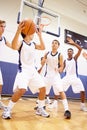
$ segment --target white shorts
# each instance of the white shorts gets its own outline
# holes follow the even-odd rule
[[[16,77],[13,88],[13,92],[17,91],[17,89],[19,89],[23,88],[27,90],[28,88],[29,87],[32,93],[34,93],[39,92],[39,88],[45,87],[45,84],[42,78],[39,73],[35,70],[35,71],[31,73],[30,71],[30,74],[28,70],[27,70],[20,72],[19,74],[19,71]]]
[[[55,95],[59,95],[59,92],[63,92],[62,80],[61,80],[60,76],[56,75],[58,76],[55,75],[54,77],[49,76],[51,77],[45,77],[44,79],[46,86],[46,94],[48,95],[50,92],[52,86],[53,88],[53,90]]]
[[[3,85],[3,81],[1,69],[0,70],[0,85]]]
[[[71,86],[74,93],[80,93],[81,91],[85,91],[84,88],[84,87],[80,79],[81,78],[76,77],[78,76],[72,75],[68,75],[70,76],[66,76],[62,79],[63,85],[64,92],[65,91],[67,91],[70,86]]]

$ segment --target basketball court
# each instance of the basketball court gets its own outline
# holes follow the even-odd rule
[[[80,102],[75,100],[68,100],[69,102],[69,106],[72,113],[72,116],[70,120],[68,120],[64,119],[64,115],[63,117],[64,111],[63,106],[61,100],[58,101],[58,110],[54,109],[48,109],[47,107],[47,110],[50,114],[50,118],[45,118],[41,116],[36,116],[34,108],[36,100],[35,98],[25,98],[20,100],[19,100],[15,106],[14,107],[12,113],[12,119],[8,120],[2,119],[2,117],[0,117],[0,129],[3,130],[59,130],[57,129],[62,130],[86,130],[87,128],[87,113],[82,111],[80,111]],[[9,97],[8,99],[3,98],[3,102],[6,104],[8,104]],[[2,114],[2,110],[0,110],[0,115]]]
[[[58,110],[56,109],[49,109],[46,107],[47,110],[50,114],[50,118],[45,118],[41,116],[37,116],[35,113],[34,107],[36,103],[36,98],[32,98],[21,98],[14,107],[12,113],[12,119],[8,120],[2,119],[2,118],[0,115],[0,128],[2,130],[42,130],[74,130],[86,130],[87,128],[87,123],[86,125],[87,119],[87,113],[82,111],[80,111],[80,101],[78,100],[68,99],[70,111],[71,111],[72,115],[71,119],[69,120],[64,119],[64,109],[61,100],[58,100]],[[39,25],[41,24],[45,25],[44,26],[43,30],[44,36],[45,34],[48,39],[48,35],[50,37],[55,37],[59,38],[60,36],[61,30],[61,26],[60,21],[61,19],[59,14],[56,14],[56,13],[44,8],[44,1],[42,0],[38,0],[38,6],[37,4],[33,4],[30,2],[26,0],[21,0],[21,1],[17,18],[17,23],[18,23],[24,19],[29,18],[33,19],[33,20],[37,25],[37,29]],[[6,98],[2,98],[3,103],[8,104],[10,97],[8,98],[4,97]],[[3,111],[1,110],[0,109],[0,114],[1,115]]]

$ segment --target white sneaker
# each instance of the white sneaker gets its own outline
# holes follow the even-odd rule
[[[4,109],[6,107],[0,100],[0,109]]]
[[[58,108],[58,103],[55,99],[55,101],[53,101],[53,103],[49,105],[48,106],[49,109],[57,108],[56,109]]]
[[[5,106],[4,111],[2,114],[2,118],[7,119],[11,119],[11,111],[8,110],[8,107],[6,107]]]
[[[81,111],[87,112],[87,107],[86,106],[82,106],[81,109]]]
[[[46,99],[45,102],[47,104],[51,104],[53,102],[49,99]]]
[[[50,116],[43,107],[41,108],[37,108],[36,115],[41,115],[39,116],[48,117],[46,118],[50,117]]]

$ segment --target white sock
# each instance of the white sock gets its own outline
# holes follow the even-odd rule
[[[47,100],[49,100],[49,96],[47,96]]]
[[[38,107],[41,108],[45,106],[45,100],[39,100]]]
[[[59,101],[55,100],[52,102],[56,103]]]
[[[62,101],[64,108],[65,112],[67,110],[69,110],[68,105],[67,99],[63,99]]]
[[[84,107],[85,105],[86,104],[81,102],[81,107]]]
[[[10,100],[8,105],[8,109],[11,110],[14,106],[16,103]]]

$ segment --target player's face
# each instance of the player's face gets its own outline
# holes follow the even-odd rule
[[[0,25],[0,34],[1,36],[4,32],[6,25],[7,24],[3,23],[1,24]]]
[[[30,35],[26,35],[25,40],[26,38],[27,42],[31,42],[29,41],[33,40],[34,36],[34,34]]]
[[[68,53],[68,57],[72,57],[73,55],[73,50],[68,50],[67,55]]]
[[[56,49],[57,50],[59,46],[58,42],[57,41],[53,41],[52,44],[52,49]]]

